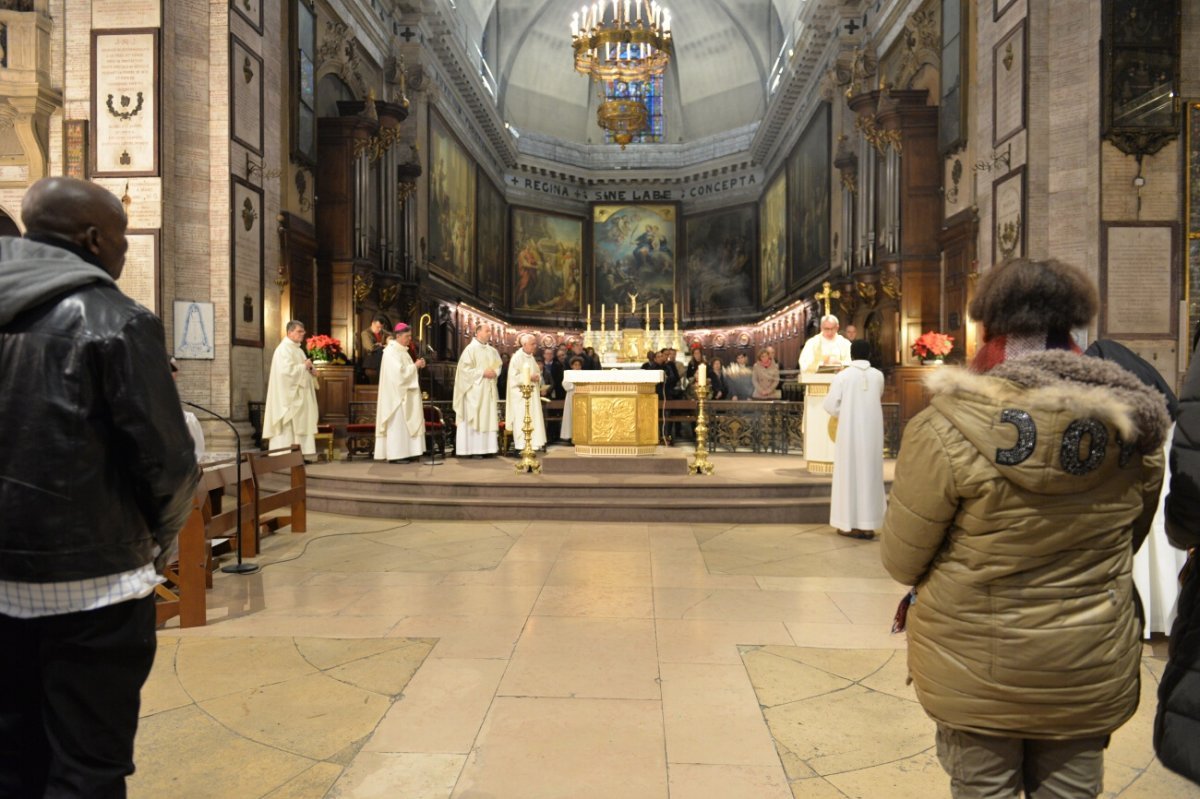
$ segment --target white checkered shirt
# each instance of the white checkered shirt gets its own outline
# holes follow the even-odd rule
[[[9,617],[26,619],[93,610],[148,596],[163,580],[151,563],[137,569],[116,574],[74,581],[37,583],[0,580],[0,613]]]

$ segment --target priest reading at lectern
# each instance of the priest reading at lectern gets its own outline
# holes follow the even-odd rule
[[[457,457],[482,457],[495,454],[498,450],[497,434],[499,429],[497,384],[496,379],[503,362],[498,351],[490,345],[491,327],[486,322],[476,325],[475,336],[459,356],[456,372],[453,401],[457,421],[456,452]],[[510,361],[510,374],[515,369]]]
[[[850,341],[838,334],[839,322],[836,316],[827,313],[820,321],[820,334],[807,340],[799,357],[799,368],[802,373],[815,373],[822,367],[830,367],[836,370],[850,363]]]
[[[505,418],[507,427],[511,432],[514,444],[518,451],[524,449],[525,437],[523,429],[527,403],[519,386],[531,383],[535,386],[529,401],[529,413],[533,427],[532,446],[534,450],[544,448],[547,440],[539,389],[542,369],[533,354],[536,347],[536,335],[524,332],[518,339],[520,349],[512,355],[509,366],[507,381]]]

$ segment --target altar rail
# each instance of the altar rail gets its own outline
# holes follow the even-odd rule
[[[715,452],[751,451],[756,453],[803,454],[801,426],[803,415],[803,401],[711,401],[706,404],[711,450]],[[698,404],[693,400],[671,400],[664,404],[664,419],[669,431],[685,439],[692,439]],[[897,457],[901,438],[899,403],[883,403],[884,429],[884,456],[891,459]],[[352,402],[351,407],[351,423],[375,422],[375,402]],[[447,431],[447,445],[453,449],[455,416],[451,401],[428,402],[442,411]],[[563,401],[554,401],[544,406],[544,414],[547,421],[561,420]]]

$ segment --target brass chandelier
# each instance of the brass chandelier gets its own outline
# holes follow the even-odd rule
[[[630,85],[645,82],[662,74],[669,63],[673,50],[670,12],[654,0],[610,0],[586,5],[572,15],[571,31],[576,71],[596,81],[600,96],[597,123],[613,134],[613,139],[624,149],[636,133],[645,128],[650,112],[637,96],[609,97],[604,87],[610,83]]]

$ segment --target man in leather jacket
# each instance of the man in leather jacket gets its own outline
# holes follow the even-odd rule
[[[66,178],[46,178],[32,185],[22,203],[25,238],[0,238],[0,426],[6,437],[0,452],[0,713],[0,796],[125,796],[124,778],[131,773],[141,688],[150,670],[156,648],[154,590],[188,512],[198,478],[197,464],[172,379],[160,320],[120,292],[115,283],[125,262],[127,220],[119,200],[98,185]]]

